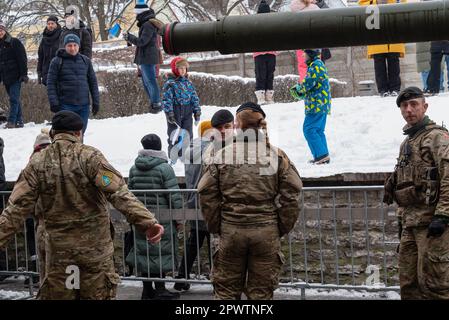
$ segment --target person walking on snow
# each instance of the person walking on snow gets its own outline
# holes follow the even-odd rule
[[[20,94],[22,82],[26,83],[28,82],[27,69],[27,58],[26,51],[22,43],[18,39],[11,36],[8,32],[5,24],[0,20],[0,82],[3,82],[4,86],[9,97],[10,108],[8,122],[5,128],[10,128],[23,127],[22,110],[20,99]]]
[[[274,75],[276,64],[276,55],[279,54],[275,51],[267,51],[265,52],[257,52],[253,53],[255,68],[256,84],[255,93],[258,105],[269,104],[274,103],[273,97],[274,93],[273,86]],[[270,13],[270,7],[265,0],[262,0],[259,5],[257,12],[258,14],[265,13]]]
[[[308,66],[307,74],[302,84],[298,84],[291,89],[292,96],[297,99],[304,99],[305,105],[305,118],[303,126],[303,132],[314,159],[309,162],[315,164],[328,164],[330,160],[325,133],[326,120],[331,108],[331,94],[328,74],[326,67],[320,58],[320,49],[305,49],[305,59]]]
[[[152,20],[155,19],[155,12],[145,4],[136,4],[134,11],[136,15],[137,25],[139,28],[138,38],[131,33],[124,33],[123,38],[131,44],[137,46],[136,50],[134,63],[139,67],[145,91],[151,101],[150,113],[157,113],[161,111],[160,94],[159,86],[157,82],[156,69],[157,65],[161,63],[160,58],[160,50],[157,45],[157,28],[153,25]]]
[[[179,143],[183,146],[189,146],[193,139],[193,134],[192,127],[193,123],[192,116],[194,117],[196,126],[200,123],[201,110],[197,93],[193,84],[188,78],[188,72],[189,65],[186,59],[182,57],[175,57],[170,64],[172,73],[168,75],[168,80],[164,83],[163,90],[163,95],[162,106],[167,118],[168,150],[169,157],[172,161],[176,161],[178,156],[181,156],[182,150],[178,147],[176,152],[172,155],[172,148]],[[183,136],[178,137],[177,143],[173,143],[173,134],[179,128],[186,130],[184,132],[189,135],[189,139],[181,140]]]
[[[77,113],[83,120],[84,124],[83,129],[83,133],[85,132],[88,124],[90,100],[89,93],[92,98],[92,113],[94,116],[98,113],[100,106],[100,97],[97,80],[91,61],[88,57],[79,53],[80,43],[79,37],[74,34],[68,34],[64,41],[65,49],[59,49],[56,56],[51,62],[47,79],[47,90],[51,111],[55,113],[62,110],[68,110]]]

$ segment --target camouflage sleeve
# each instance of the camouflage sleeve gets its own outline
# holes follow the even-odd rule
[[[7,206],[0,216],[0,248],[5,246],[8,242],[10,237],[15,233],[22,229],[25,218],[29,215],[34,213],[35,206],[38,196],[38,180],[31,166],[29,164],[21,173],[8,200]]]
[[[438,130],[438,134],[432,136],[432,139],[424,142],[424,143],[428,143],[430,149],[432,153],[433,158],[438,169],[440,180],[440,191],[439,200],[436,207],[435,215],[440,215],[449,216],[449,136],[448,132],[444,131]]]
[[[288,234],[294,226],[298,218],[300,210],[300,193],[303,185],[298,172],[285,153],[279,151],[279,155],[280,164],[278,173],[279,179],[279,190],[277,199],[279,223],[280,235]]]
[[[198,184],[198,192],[200,197],[200,201],[201,211],[203,216],[209,232],[213,234],[220,234],[221,216],[221,211],[222,197],[219,188],[219,180],[218,178],[219,174],[217,166],[212,164],[205,167],[203,174]]]
[[[90,165],[88,170],[90,178],[101,191],[105,193],[108,200],[116,209],[126,216],[128,222],[134,225],[142,232],[144,232],[151,226],[158,223],[154,216],[129,190],[121,174],[111,166],[99,151],[90,162]]]

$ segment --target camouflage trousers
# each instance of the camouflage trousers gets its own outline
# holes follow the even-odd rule
[[[244,292],[248,299],[272,299],[274,290],[278,284],[281,267],[284,262],[284,258],[280,250],[280,242],[278,226],[276,224],[245,227],[222,223],[219,245],[214,255],[212,274],[211,278],[214,288],[215,299],[232,300],[241,298],[241,294]]]
[[[49,257],[48,253],[44,253],[46,262],[40,273],[45,276],[41,279],[40,287],[37,298],[41,300],[76,300],[80,299],[93,300],[106,300],[115,299],[116,295],[117,286],[120,281],[120,277],[115,271],[115,269],[112,256],[95,263],[80,263],[75,260],[64,259],[53,260],[55,263],[48,263]],[[79,286],[74,286],[74,282],[72,277],[75,273],[66,268],[70,266],[75,266],[79,268]]]
[[[400,246],[399,261],[399,271],[401,294],[401,299],[449,299],[449,228],[444,232],[442,236],[437,238],[433,237],[427,238],[427,227],[416,227],[403,229]]]

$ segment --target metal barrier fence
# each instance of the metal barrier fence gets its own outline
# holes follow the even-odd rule
[[[300,289],[298,297],[305,298],[306,289],[349,289],[373,291],[398,291],[397,246],[397,225],[394,207],[382,204],[383,186],[364,186],[362,187],[312,187],[304,188],[301,194],[302,207],[297,224],[288,236],[282,239],[282,250],[286,259],[281,275],[280,287]],[[142,235],[126,222],[126,218],[111,206],[110,213],[115,230],[114,244],[116,269],[123,280],[188,283],[193,284],[210,284],[208,277],[213,265],[212,255],[215,239],[209,239],[206,232],[202,232],[202,217],[198,202],[196,190],[133,190],[134,194],[140,198],[161,223],[165,224],[165,240],[156,245],[149,244]],[[0,251],[0,276],[13,275],[38,276],[39,266],[36,259],[37,248],[32,220],[27,220],[22,233],[16,234],[6,250]],[[191,251],[199,253],[189,273],[186,261],[195,259]],[[4,207],[9,192],[0,192]],[[33,286],[29,285],[30,298],[33,295]]]

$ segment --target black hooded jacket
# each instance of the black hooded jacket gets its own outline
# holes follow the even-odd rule
[[[38,59],[37,72],[42,78],[42,83],[46,84],[48,72],[51,60],[56,56],[56,53],[59,48],[60,37],[62,30],[60,25],[58,24],[57,30],[49,31],[46,27],[43,33],[43,37],[40,43],[38,51]]]

